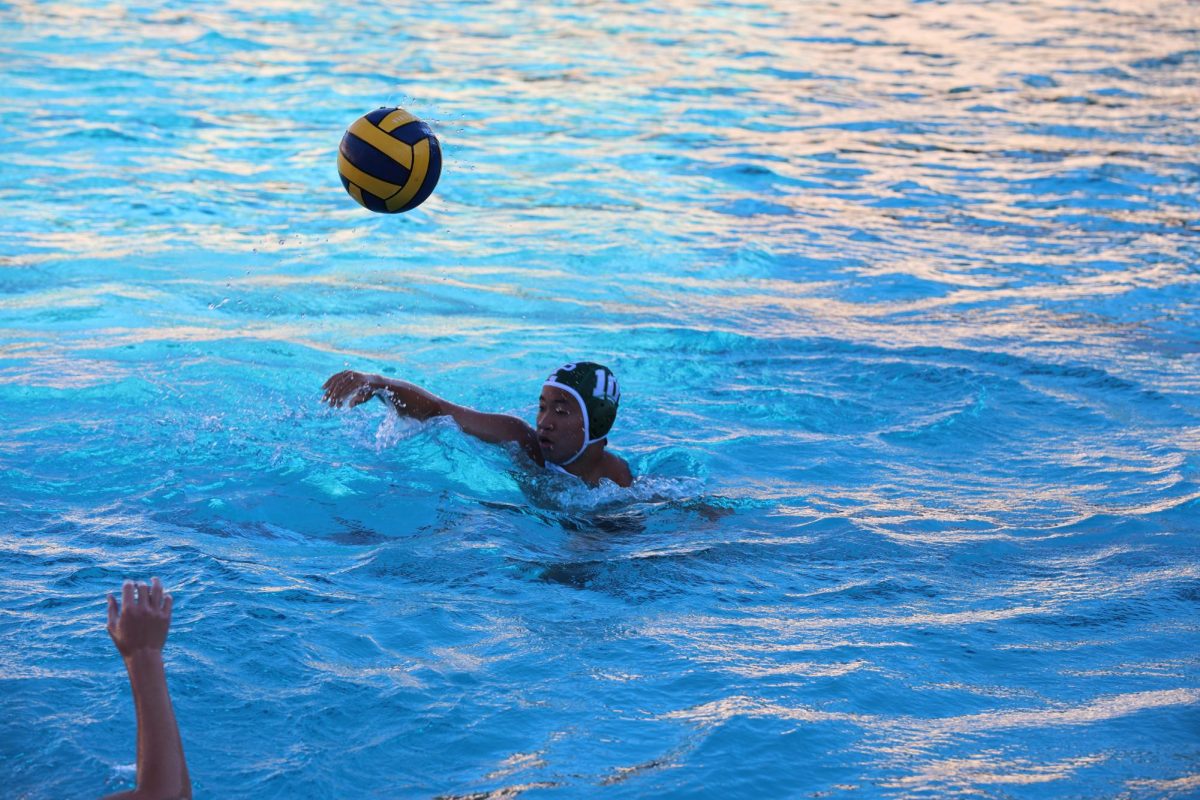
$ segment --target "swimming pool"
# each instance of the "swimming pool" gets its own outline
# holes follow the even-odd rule
[[[860,2],[325,3],[300,1],[117,4],[72,2],[0,4],[0,194],[0,783],[13,798],[84,797],[130,785],[134,719],[122,668],[104,632],[103,595],[126,577],[160,576],[177,598],[166,662],[197,797],[1186,797],[1200,793],[1200,673],[1197,669],[1200,339],[1195,9],[1185,2]],[[541,378],[576,357],[612,365],[624,391],[612,443],[640,476],[632,490],[591,490],[517,469],[509,457],[446,426],[397,421],[379,404],[338,412],[320,406],[321,381],[345,367],[403,376],[458,402],[532,418]],[[347,124],[377,105],[402,105],[435,125],[447,156],[440,187],[422,209],[398,218],[368,215],[340,189],[333,154]]]

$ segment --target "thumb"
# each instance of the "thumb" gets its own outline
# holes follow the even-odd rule
[[[117,601],[112,593],[108,593],[107,598],[107,630],[111,633],[116,629],[117,621],[119,616],[118,611]]]

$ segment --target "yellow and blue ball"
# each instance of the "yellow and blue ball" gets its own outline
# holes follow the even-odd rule
[[[430,196],[440,177],[442,160],[440,144],[427,124],[402,109],[384,107],[371,112],[360,118],[347,130],[340,143],[337,163],[341,181],[346,190],[356,201],[369,210],[382,213],[398,213],[414,209]]]

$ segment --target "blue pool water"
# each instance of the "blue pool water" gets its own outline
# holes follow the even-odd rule
[[[132,3],[0,2],[0,795],[16,798],[86,797],[131,785],[134,717],[122,667],[103,629],[103,594],[128,577],[161,576],[177,598],[166,663],[198,798],[694,798],[1148,798],[1200,796],[1200,201],[1197,10],[1188,0],[1058,0],[952,3],[864,0],[331,3],[303,0]],[[522,471],[504,451],[469,440],[451,426],[395,420],[380,403],[340,412],[320,405],[320,383],[346,367],[410,378],[457,402],[532,419],[542,376],[562,362],[585,357],[614,367],[624,394],[612,444],[639,476],[632,490],[596,489]],[[441,185],[423,208],[398,218],[367,214],[343,193],[333,164],[348,123],[379,105],[402,105],[432,123],[447,154]]]

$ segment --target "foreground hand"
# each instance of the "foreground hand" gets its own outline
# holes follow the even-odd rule
[[[107,629],[117,649],[123,656],[128,657],[139,650],[161,651],[166,640],[170,624],[173,600],[170,594],[165,594],[159,578],[153,578],[151,586],[126,581],[122,588],[122,600],[119,608],[113,594],[108,593],[108,622]]]
[[[372,398],[382,386],[378,384],[378,376],[347,370],[336,374],[331,377],[323,384],[324,396],[324,401],[335,408],[344,405],[348,408],[354,407]]]

